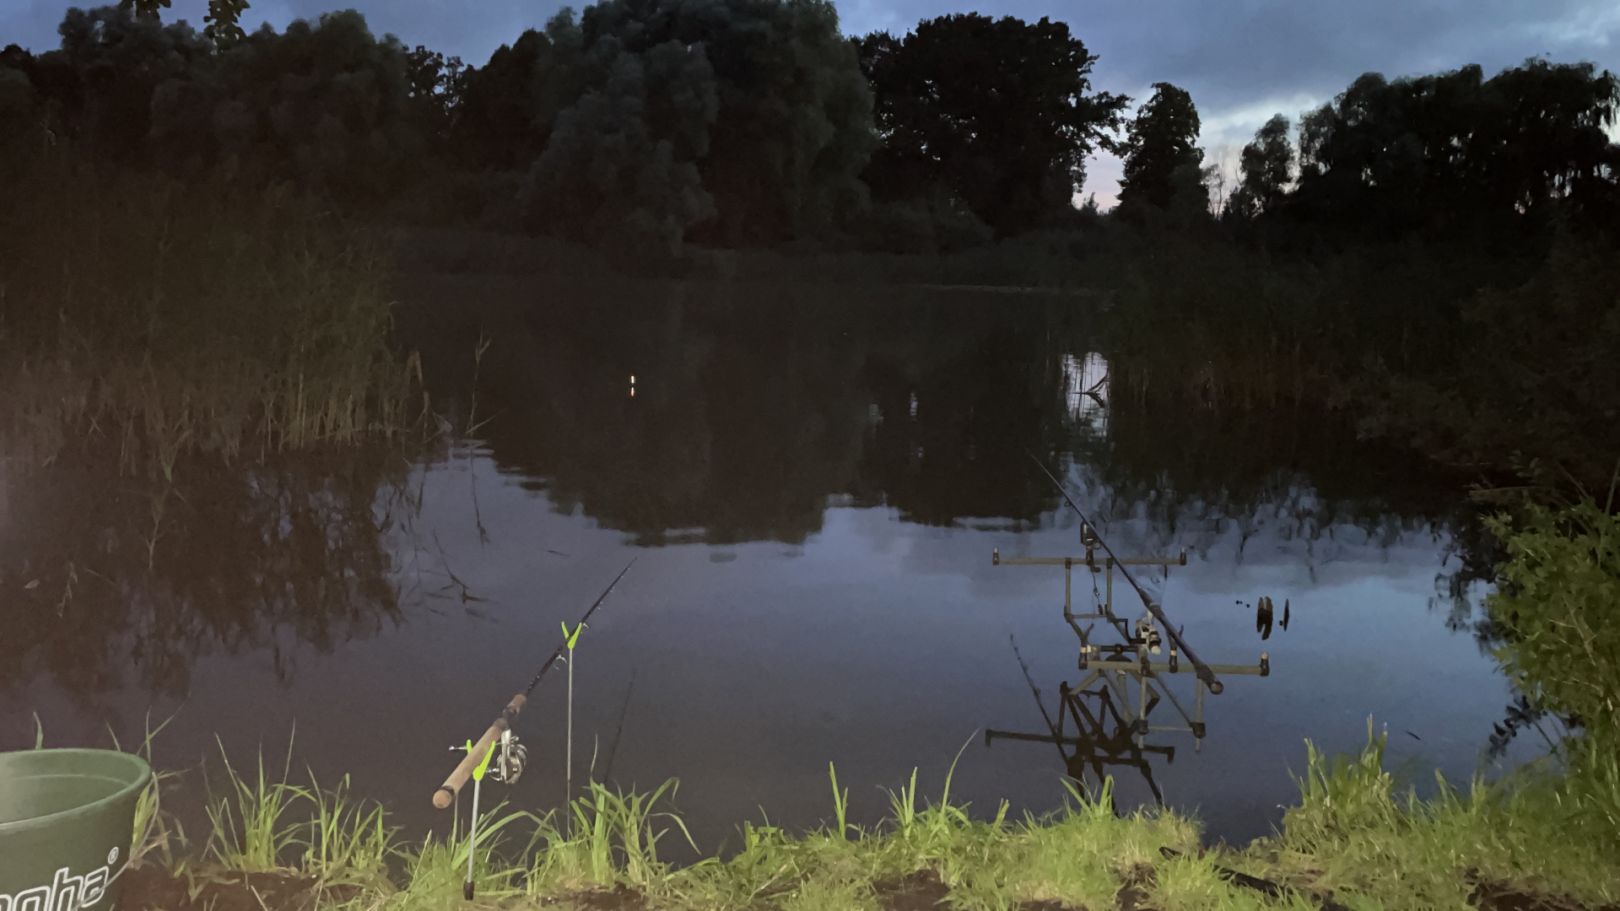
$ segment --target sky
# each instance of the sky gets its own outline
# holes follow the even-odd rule
[[[844,31],[853,35],[881,29],[900,33],[922,18],[963,11],[1063,20],[1099,59],[1093,73],[1095,87],[1145,100],[1155,82],[1168,81],[1190,91],[1201,113],[1207,159],[1234,171],[1239,148],[1271,114],[1297,115],[1328,100],[1363,72],[1378,71],[1390,76],[1420,75],[1478,62],[1490,73],[1537,55],[1559,62],[1587,61],[1620,73],[1620,0],[1107,0],[847,0],[837,3]],[[498,45],[543,22],[563,5],[563,0],[255,0],[243,24],[252,27],[265,20],[277,26],[337,7],[352,6],[364,12],[374,31],[393,33],[410,45],[423,44],[481,65]],[[68,4],[60,0],[0,0],[0,45],[15,42],[39,51],[56,46],[55,27]],[[1094,193],[1105,208],[1113,202],[1121,169],[1118,161],[1102,155],[1090,166],[1085,193]],[[167,18],[185,18],[200,27],[205,0],[175,0]]]

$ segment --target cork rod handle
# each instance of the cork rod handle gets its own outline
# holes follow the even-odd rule
[[[505,731],[509,729],[512,721],[521,711],[526,699],[525,695],[519,694],[514,696],[499,718],[492,723],[436,791],[432,797],[433,807],[443,810],[450,807],[456,795],[471,777],[474,770]]]

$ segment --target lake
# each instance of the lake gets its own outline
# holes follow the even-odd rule
[[[145,719],[172,719],[154,744],[158,766],[193,770],[222,743],[235,761],[291,756],[329,784],[344,774],[411,831],[447,825],[428,800],[456,759],[448,748],[478,735],[627,561],[637,561],[583,634],[575,670],[576,767],[642,789],[680,778],[678,804],[703,849],[716,850],[745,818],[807,828],[831,815],[828,763],[850,790],[853,821],[873,824],[912,769],[934,797],[959,750],[951,795],[987,815],[1005,798],[1015,812],[1059,807],[1070,753],[1089,751],[1113,758],[1122,808],[1155,799],[1199,813],[1212,837],[1240,840],[1268,833],[1294,795],[1308,737],[1327,752],[1358,750],[1371,720],[1389,733],[1389,766],[1422,787],[1437,768],[1455,780],[1520,759],[1529,743],[1489,758],[1486,746],[1513,693],[1475,639],[1468,603],[1451,590],[1466,551],[1466,485],[1410,456],[1358,443],[1345,422],[1321,413],[1242,414],[1146,408],[1112,397],[1095,304],[1061,296],[830,285],[558,283],[529,278],[415,276],[401,290],[400,341],[416,351],[444,435],[422,453],[338,453],[241,469],[201,468],[172,490],[115,478],[13,475],[0,484],[4,665],[0,670],[0,749],[31,745],[36,712],[52,745],[139,740]],[[1206,698],[1207,736],[1154,730],[1137,752],[1129,737],[1065,746],[1001,734],[1050,735],[1061,683],[1079,683],[1077,636],[1063,618],[1064,568],[993,565],[992,556],[1081,556],[1080,523],[1040,466],[1058,473],[1119,555],[1189,555],[1168,573],[1139,567],[1142,582],[1205,662],[1252,665],[1268,652],[1270,676],[1223,676],[1224,693]],[[533,753],[523,781],[493,794],[541,810],[562,800],[564,673],[549,674],[517,727]],[[1268,638],[1256,631],[1255,606],[1263,595],[1279,606]],[[175,803],[192,816],[202,777],[192,773]],[[1117,612],[1133,622],[1143,611],[1116,579]],[[1190,709],[1194,680],[1184,673],[1164,684]],[[1090,604],[1091,579],[1077,571],[1074,600]],[[1167,699],[1148,718],[1157,727],[1177,720]]]

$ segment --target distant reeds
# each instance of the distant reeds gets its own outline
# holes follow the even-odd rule
[[[155,174],[91,165],[67,148],[6,157],[0,172],[0,307],[0,444],[6,456],[34,466],[90,454],[110,454],[124,473],[169,477],[182,460],[197,453],[231,460],[401,434],[415,426],[420,400],[412,408],[416,365],[391,349],[386,251],[333,214],[290,192],[243,193],[220,185],[183,184]]]

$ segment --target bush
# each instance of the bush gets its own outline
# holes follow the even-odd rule
[[[1562,508],[1532,504],[1516,516],[1500,515],[1488,521],[1491,531],[1505,542],[1508,558],[1499,568],[1499,589],[1486,600],[1489,618],[1506,636],[1496,654],[1509,676],[1534,706],[1572,720],[1585,730],[1566,745],[1573,797],[1620,846],[1620,672],[1620,522],[1620,518],[1589,498]]]

